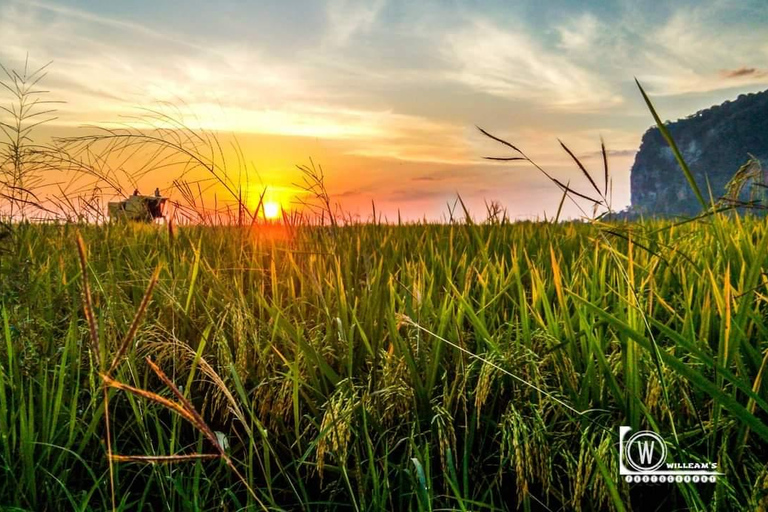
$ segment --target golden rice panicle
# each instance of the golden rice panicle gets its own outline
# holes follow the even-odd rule
[[[768,511],[768,466],[766,466],[756,481],[750,501],[753,509],[754,510],[762,512]]]
[[[414,404],[414,390],[409,378],[407,364],[404,357],[397,355],[381,349],[378,371],[370,373],[368,389],[363,396],[363,401],[367,412],[387,427],[397,426],[412,419]]]
[[[321,424],[319,438],[317,446],[317,471],[322,479],[327,454],[331,454],[336,462],[341,465],[346,464],[348,450],[353,430],[353,413],[358,404],[358,399],[355,395],[353,385],[348,381],[342,381],[326,404],[325,410]]]
[[[453,415],[445,408],[437,404],[433,404],[432,410],[433,414],[432,422],[437,428],[438,441],[442,471],[447,475],[449,470],[448,465],[448,455],[449,449],[454,455],[456,452],[456,436],[453,423]]]
[[[475,398],[474,402],[475,406],[478,426],[480,425],[482,408],[490,395],[495,378],[501,373],[497,368],[500,357],[493,355],[488,355],[486,361],[481,363],[480,370],[475,391]]]
[[[521,415],[514,405],[510,403],[502,419],[501,428],[502,437],[501,462],[502,467],[508,467],[509,463],[513,467],[515,476],[517,497],[518,501],[522,501],[529,493],[529,484],[527,466],[530,462],[526,460],[527,456],[526,450],[529,432]]]

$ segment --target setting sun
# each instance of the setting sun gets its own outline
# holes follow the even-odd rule
[[[268,201],[264,203],[263,208],[265,218],[270,219],[277,219],[280,215],[280,207],[279,203],[272,201]]]

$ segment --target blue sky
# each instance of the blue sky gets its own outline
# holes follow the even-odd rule
[[[515,218],[555,212],[560,193],[527,166],[483,163],[482,155],[502,153],[475,131],[476,124],[515,142],[559,178],[579,186],[581,178],[557,144],[558,137],[597,168],[600,135],[610,149],[614,180],[614,206],[620,208],[629,201],[628,173],[642,134],[652,123],[633,82],[636,76],[652,95],[664,119],[676,119],[743,93],[768,89],[768,3],[761,1],[648,2],[555,1],[551,2],[332,0],[325,2],[166,1],[72,2],[0,0],[0,63],[20,67],[27,54],[35,65],[54,61],[46,81],[53,97],[67,101],[61,108],[60,129],[69,133],[81,124],[111,122],[138,106],[166,100],[184,105],[206,127],[235,133],[267,185],[288,190],[296,177],[293,165],[313,157],[325,166],[331,191],[351,210],[364,211],[374,198],[382,211],[392,214],[399,209],[412,217],[439,217],[457,191],[479,210],[484,200],[500,200]],[[580,214],[571,204],[569,214]]]

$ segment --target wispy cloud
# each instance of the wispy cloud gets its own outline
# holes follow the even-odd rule
[[[606,150],[606,154],[609,159],[613,157],[623,158],[624,157],[630,157],[636,155],[639,149],[630,149],[612,150],[608,149],[610,150]],[[589,152],[582,155],[578,158],[586,159],[597,158],[602,159],[603,155],[602,151],[592,151],[594,152]]]
[[[446,34],[445,56],[456,68],[450,72],[450,77],[475,89],[494,95],[516,100],[538,101],[542,106],[577,111],[587,111],[615,106],[623,101],[621,96],[612,91],[596,73],[575,63],[564,54],[547,48],[518,27],[504,30],[488,20],[478,19],[456,33]],[[583,40],[576,42],[571,38],[570,44],[588,44]]]
[[[269,60],[260,50],[221,43],[191,53],[186,44],[175,44],[181,38],[138,25],[63,7],[34,3],[12,3],[0,8],[0,57],[3,61],[22,62],[26,54],[55,56],[55,66],[49,82],[54,94],[67,100],[62,122],[74,125],[115,121],[118,115],[136,115],[135,105],[146,106],[155,102],[169,102],[180,106],[180,111],[195,117],[193,124],[204,128],[226,131],[349,140],[348,154],[406,160],[447,162],[467,159],[466,146],[461,140],[461,128],[382,108],[352,108],[332,100],[336,95],[311,75],[315,68]],[[347,37],[371,24],[382,3],[374,2],[371,6],[351,8],[354,32],[344,32]],[[329,8],[333,12],[345,6],[334,2]],[[153,51],[157,44],[163,45],[163,52]],[[111,37],[104,37],[104,27],[109,29]],[[42,20],[52,15],[47,25]]]
[[[149,37],[156,40],[163,40],[197,49],[204,49],[203,47],[195,44],[190,40],[174,36],[171,32],[167,31],[156,30],[141,24],[99,15],[94,13],[52,3],[35,0],[27,0],[23,3],[26,7],[35,8],[41,11],[47,11],[61,15],[66,18],[79,20],[118,30],[126,30],[145,37]]]
[[[593,13],[585,12],[568,20],[568,21],[555,27],[559,37],[558,47],[570,53],[583,54],[593,51],[601,33],[601,27],[598,19]]]
[[[704,93],[737,87],[768,85],[768,75],[760,70],[768,64],[768,53],[759,50],[766,48],[765,42],[768,31],[762,27],[747,27],[722,22],[722,18],[728,15],[736,7],[730,3],[714,2],[691,7],[680,8],[663,24],[648,33],[642,41],[641,63],[647,82],[656,95],[675,95]],[[735,65],[729,70],[723,71],[723,62]]]
[[[763,78],[768,76],[768,70],[763,69],[759,69],[752,67],[739,67],[741,68],[720,71],[720,76],[727,79],[741,79],[746,77],[750,77]]]
[[[329,25],[328,38],[333,44],[340,45],[345,44],[354,36],[359,33],[364,33],[372,28],[380,11],[384,8],[386,0],[332,0],[328,2],[326,12]]]

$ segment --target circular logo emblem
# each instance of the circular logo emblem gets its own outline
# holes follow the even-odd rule
[[[625,457],[627,462],[635,471],[646,472],[654,471],[661,467],[666,460],[667,450],[664,440],[657,433],[646,430],[634,433],[625,443]]]

